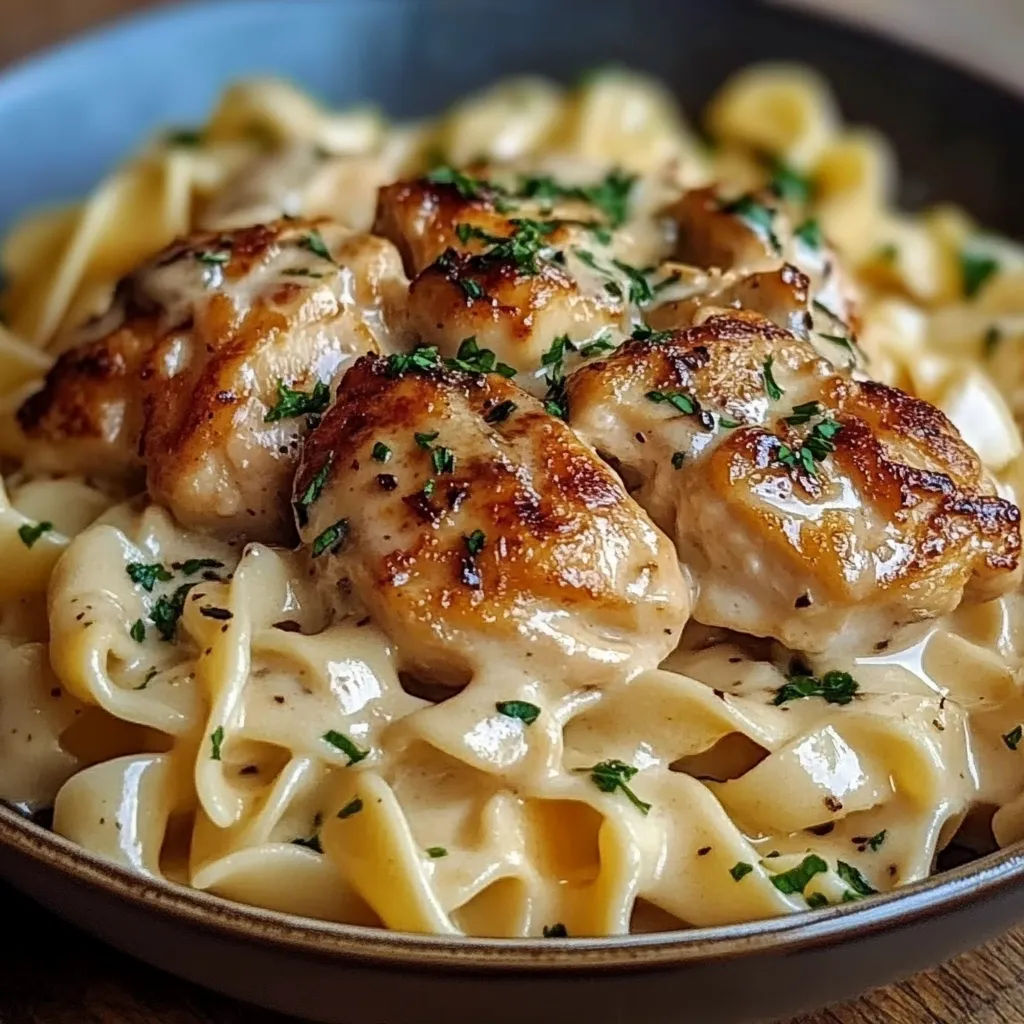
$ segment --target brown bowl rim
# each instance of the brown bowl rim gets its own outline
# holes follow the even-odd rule
[[[674,967],[757,956],[791,954],[951,915],[968,904],[993,899],[1024,880],[1024,844],[1017,844],[951,870],[864,900],[811,912],[738,924],[647,934],[561,940],[475,938],[406,933],[308,918],[238,903],[161,878],[144,876],[84,849],[5,806],[0,806],[0,844],[93,889],[197,928],[307,956],[354,961],[366,965],[490,972],[586,972],[596,968],[627,970]]]

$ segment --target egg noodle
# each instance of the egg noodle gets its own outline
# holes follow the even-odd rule
[[[370,110],[332,114],[284,82],[254,79],[229,88],[204,128],[162,132],[79,204],[34,213],[12,231],[1,252],[7,286],[0,299],[0,451],[6,468],[0,508],[0,797],[31,815],[51,811],[56,832],[148,877],[169,879],[248,904],[335,921],[455,935],[577,937],[726,924],[825,907],[928,877],[951,842],[976,853],[1024,839],[1024,694],[1019,683],[1021,617],[1015,593],[908,628],[879,649],[827,659],[690,622],[677,649],[657,666],[635,656],[636,670],[607,685],[586,685],[545,654],[527,679],[497,652],[458,694],[442,700],[407,680],[395,642],[373,621],[337,618],[308,569],[308,553],[193,533],[125,482],[29,472],[15,411],[84,324],[108,309],[118,281],[140,262],[196,228],[228,229],[289,215],[329,215],[362,232],[372,227],[378,187],[438,165],[570,166],[574,161],[635,176],[639,206],[671,167],[676,190],[722,181],[738,191],[775,183],[806,192],[813,215],[862,290],[858,343],[871,376],[930,401],[951,419],[1008,499],[1016,502],[1023,460],[1017,420],[1024,415],[1024,252],[945,205],[910,216],[894,208],[895,158],[877,131],[843,124],[827,86],[807,69],[777,65],[752,67],[725,83],[706,111],[704,142],[657,83],[624,70],[597,72],[569,91],[536,78],[504,82],[425,124],[391,124]]]

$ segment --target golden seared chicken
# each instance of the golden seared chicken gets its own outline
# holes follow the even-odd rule
[[[794,219],[799,215],[770,190],[727,199],[714,186],[688,191],[666,211],[676,226],[675,258],[681,261],[678,286],[664,290],[662,302],[649,312],[647,323],[659,330],[691,327],[699,310],[709,307],[742,308],[763,314],[778,325],[809,339],[830,358],[836,354],[835,346],[856,332],[859,323],[855,286],[842,270],[816,221],[810,218]],[[701,268],[707,273],[694,276],[692,268]]]
[[[410,331],[452,357],[468,336],[519,372],[522,386],[544,389],[542,361],[555,338],[563,337],[577,349],[598,341],[609,346],[628,335],[634,309],[654,297],[648,270],[626,262],[625,253],[640,251],[635,234],[617,231],[625,218],[631,179],[610,173],[599,186],[569,187],[548,176],[525,179],[519,192],[444,167],[423,178],[381,189],[375,230],[397,244],[412,280],[407,320]]]
[[[985,601],[1018,583],[1019,509],[995,495],[977,457],[942,413],[927,403],[879,383],[855,381],[818,355],[812,346],[754,313],[709,316],[689,330],[632,340],[607,359],[581,367],[566,383],[571,427],[617,466],[638,500],[673,540],[700,593],[693,614],[699,622],[777,639],[800,651],[863,650],[886,641],[898,626],[949,612],[965,597]]]
[[[396,645],[405,668],[420,678],[454,686],[464,683],[487,655],[543,670],[554,654],[566,686],[597,685],[654,666],[675,646],[689,610],[688,592],[670,542],[630,497],[614,473],[559,420],[545,413],[538,402],[497,374],[473,374],[439,367],[428,349],[401,356],[362,358],[344,375],[335,404],[307,440],[294,493],[301,534],[324,581],[363,604]]]
[[[352,232],[330,222],[294,220],[218,233],[199,233],[166,249],[120,283],[112,311],[88,329],[93,337],[63,354],[49,373],[44,388],[23,404],[18,419],[30,442],[28,462],[36,468],[108,475],[144,472],[149,495],[172,510],[181,523],[230,537],[286,543],[295,535],[288,503],[300,439],[329,403],[331,385],[355,355],[387,348],[408,287],[397,251],[385,240]]]

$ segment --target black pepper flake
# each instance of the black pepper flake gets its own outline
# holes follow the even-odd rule
[[[376,480],[379,486],[384,490],[389,492],[395,490],[398,485],[397,479],[393,474],[382,473],[377,475]]]
[[[712,848],[711,846],[706,846],[701,848],[697,850],[697,855],[702,857],[707,855],[711,852]]]
[[[365,626],[371,623],[371,616],[366,616],[358,621],[356,624],[357,629]]]
[[[837,813],[843,809],[843,804],[838,799],[831,795],[824,797],[824,803],[826,807],[830,812]]]
[[[217,607],[202,607],[199,612],[205,617],[221,621],[226,621],[233,618],[233,613],[226,609]]]
[[[809,594],[805,593],[795,598],[794,607],[800,609],[809,607],[812,603],[812,600]]]

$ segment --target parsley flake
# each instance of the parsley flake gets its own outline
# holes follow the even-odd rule
[[[315,538],[312,547],[312,556],[316,558],[329,550],[331,554],[337,553],[345,542],[349,534],[350,526],[348,519],[343,518],[323,531]]]
[[[1024,726],[1019,724],[1008,733],[1002,736],[1003,741],[1008,748],[1013,751],[1017,750],[1024,736]]]
[[[860,686],[849,673],[840,671],[828,671],[820,679],[810,675],[794,675],[789,677],[787,683],[778,689],[772,703],[777,707],[792,700],[814,697],[821,697],[828,703],[843,706],[851,704]]]
[[[969,299],[974,299],[991,277],[999,271],[1000,265],[998,261],[992,257],[987,255],[963,250],[960,255],[960,265],[963,289],[965,297]]]
[[[423,373],[433,372],[440,368],[438,350],[436,346],[418,346],[410,353],[397,353],[388,357],[385,369],[387,376],[394,378],[406,372]]]
[[[138,643],[142,643],[145,639],[146,633],[145,625],[142,619],[137,619],[130,628],[130,635],[133,640]]]
[[[809,854],[799,865],[785,872],[771,876],[770,880],[777,890],[788,895],[802,893],[812,878],[818,874],[827,872],[828,866],[824,860],[815,854]]]
[[[837,873],[856,895],[862,897],[877,893],[877,890],[870,885],[862,873],[855,867],[842,861],[837,861]]]
[[[481,552],[485,546],[486,542],[486,536],[482,530],[478,529],[471,534],[463,538],[468,552],[471,556],[475,556]]]
[[[221,750],[224,737],[224,727],[219,725],[210,735],[211,745],[211,752],[210,756],[213,761],[221,761]]]
[[[887,830],[884,829],[867,839],[866,844],[873,852],[877,852],[884,842],[887,836]]]
[[[685,458],[685,452],[681,451],[675,451],[671,458],[671,462],[674,469],[678,470],[682,468]]]
[[[333,263],[334,260],[319,230],[313,229],[305,235],[299,240],[299,245],[311,252],[318,257]]]
[[[814,187],[811,180],[780,159],[776,159],[772,165],[772,177],[769,187],[781,199],[798,204],[805,205],[813,199]]]
[[[331,451],[320,469],[295,504],[296,515],[301,526],[308,522],[308,508],[319,498],[326,483],[335,453]]]
[[[446,848],[439,846],[434,846],[426,849],[425,852],[431,859],[439,859],[447,856],[448,852]]]
[[[499,403],[490,410],[484,417],[485,422],[492,424],[498,424],[507,420],[512,413],[518,408],[517,404],[511,400],[506,400]]]
[[[701,408],[695,398],[680,391],[667,392],[657,391],[649,391],[645,396],[648,400],[656,404],[667,403],[680,412],[687,415],[695,413]]]
[[[819,222],[816,218],[810,218],[806,220],[795,229],[795,237],[812,250],[818,250],[822,248],[824,244],[824,237]]]
[[[344,734],[335,730],[329,730],[321,737],[324,741],[343,752],[349,758],[348,766],[352,766],[366,758],[369,754],[369,750],[363,750]]]
[[[224,567],[224,563],[218,560],[210,558],[192,558],[180,563],[176,562],[172,564],[172,568],[183,573],[186,576],[193,575],[205,569],[215,569]]]
[[[734,881],[739,881],[754,870],[751,864],[744,862],[738,862],[730,869],[730,873]]]
[[[182,584],[169,596],[164,595],[159,598],[150,613],[149,617],[160,633],[162,640],[169,642],[174,641],[178,623],[183,612],[185,600],[189,591],[198,583],[194,582]]]
[[[445,360],[445,365],[449,368],[477,374],[495,372],[508,379],[515,377],[518,371],[507,364],[497,361],[495,353],[489,349],[481,349],[476,340],[475,335],[462,340],[456,356]]]
[[[617,790],[621,790],[635,807],[645,816],[649,813],[652,804],[642,801],[627,784],[638,772],[638,768],[613,758],[590,767],[573,769],[577,773],[589,773],[592,782],[604,793],[613,793]]]
[[[773,367],[774,357],[769,355],[763,365],[762,373],[763,377],[765,391],[769,399],[773,401],[777,401],[781,399],[784,394],[784,390],[780,387],[775,379],[773,372]]]
[[[385,443],[377,441],[374,445],[371,452],[371,456],[373,460],[382,463],[387,463],[392,456],[392,451]]]
[[[776,255],[782,255],[782,245],[774,229],[774,222],[776,211],[758,202],[751,195],[744,195],[733,201],[726,203],[720,207],[722,212],[736,216],[744,222],[759,235],[767,240]]]
[[[519,720],[528,726],[533,724],[541,714],[541,708],[529,702],[516,700],[495,703],[496,709],[503,716]]]
[[[270,423],[303,415],[318,415],[324,412],[330,403],[331,394],[329,385],[323,381],[317,381],[311,393],[291,388],[281,380],[277,381],[277,397],[275,405],[269,409],[264,418],[264,422]]]
[[[152,592],[156,582],[169,582],[174,576],[160,563],[149,564],[137,563],[129,563],[126,567],[126,572],[132,582],[141,586],[146,592]]]
[[[42,535],[55,529],[50,521],[41,521],[35,524],[23,524],[18,529],[18,534],[21,541],[27,548],[32,548]]]

